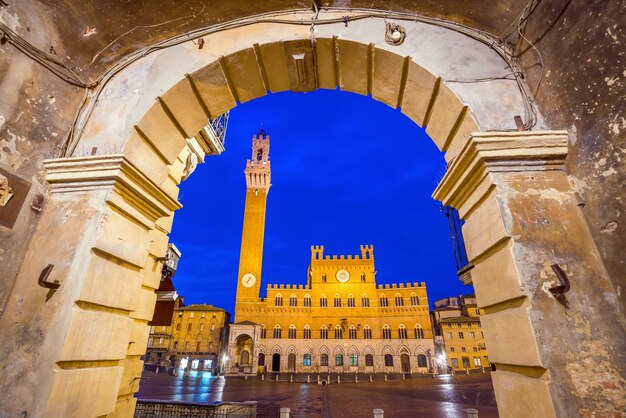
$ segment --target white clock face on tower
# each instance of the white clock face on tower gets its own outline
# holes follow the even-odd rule
[[[350,277],[350,275],[348,271],[344,269],[341,269],[337,271],[336,276],[337,281],[344,283],[348,281]]]
[[[249,273],[243,275],[241,281],[243,286],[248,288],[253,286],[256,282],[256,278],[253,274]]]

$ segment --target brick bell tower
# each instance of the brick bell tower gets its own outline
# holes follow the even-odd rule
[[[249,309],[260,302],[260,293],[266,208],[267,195],[271,184],[271,171],[269,157],[270,136],[262,129],[253,136],[252,143],[252,158],[248,160],[244,171],[246,180],[246,196],[240,256],[235,312],[236,321],[245,321],[250,313]]]

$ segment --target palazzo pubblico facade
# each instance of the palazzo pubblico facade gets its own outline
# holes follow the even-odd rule
[[[306,285],[277,284],[267,285],[267,295],[263,300],[260,296],[266,202],[271,178],[269,155],[269,137],[263,130],[253,136],[252,159],[248,160],[245,171],[247,187],[234,324],[230,328],[228,355],[224,370],[228,374],[254,374],[267,372],[316,373],[426,373],[433,369],[434,345],[425,283],[408,283],[377,285],[373,246],[362,245],[358,255],[324,255],[324,246],[312,246]]]

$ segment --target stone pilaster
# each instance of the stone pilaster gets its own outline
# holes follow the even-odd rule
[[[497,132],[473,134],[440,183],[433,196],[444,204],[457,208],[464,222],[463,229],[469,259],[475,266],[471,273],[479,305],[487,312],[481,319],[491,362],[495,367],[493,378],[500,415],[508,417],[549,416],[569,417],[585,416],[591,413],[610,414],[620,411],[624,401],[621,396],[626,386],[620,375],[624,350],[623,317],[615,300],[605,296],[615,294],[563,167],[567,152],[568,137],[565,131],[544,132]],[[571,284],[569,292],[555,298],[551,289],[561,284],[552,267],[556,263],[565,272]],[[617,323],[607,323],[606,318],[614,316]]]
[[[166,232],[157,225],[157,220],[169,217],[180,205],[172,194],[157,185],[120,154],[94,157],[57,159],[44,162],[51,193],[42,216],[37,235],[30,248],[20,275],[29,276],[17,281],[23,288],[15,289],[21,300],[8,306],[6,314],[18,329],[38,329],[41,338],[38,356],[26,360],[34,363],[20,366],[30,380],[36,380],[39,391],[36,400],[16,399],[16,407],[28,411],[28,416],[81,417],[110,415],[132,416],[134,408],[133,393],[137,390],[142,368],[140,357],[145,351],[149,330],[147,322],[152,318],[162,263],[158,258],[165,254],[168,240]],[[48,280],[59,283],[58,289],[45,289],[32,280],[48,264],[54,265]]]

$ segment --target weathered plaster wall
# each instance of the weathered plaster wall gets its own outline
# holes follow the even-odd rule
[[[0,225],[0,316],[3,310],[40,215],[39,211],[31,209],[31,204],[36,195],[47,193],[43,179],[42,160],[58,154],[58,146],[65,139],[71,119],[75,113],[82,94],[78,88],[70,86],[15,49],[11,44],[0,44],[0,169],[16,175],[32,184],[15,224],[11,229]],[[30,5],[19,2],[7,7],[0,6],[0,21],[42,48],[51,40],[57,38],[55,25],[37,4]],[[19,346],[26,343],[29,337],[26,331],[24,337],[16,339]]]
[[[567,166],[573,183],[580,192],[581,206],[607,268],[618,291],[623,304],[626,300],[626,259],[622,246],[626,239],[625,187],[626,181],[626,82],[624,19],[626,4],[623,0],[578,2],[565,0],[541,2],[528,21],[526,36],[539,49],[544,66],[542,79],[537,53],[525,41],[521,46],[523,65],[529,75],[528,80],[534,91],[541,79],[541,84],[536,99],[545,118],[554,126],[568,129],[572,134],[571,147]]]

